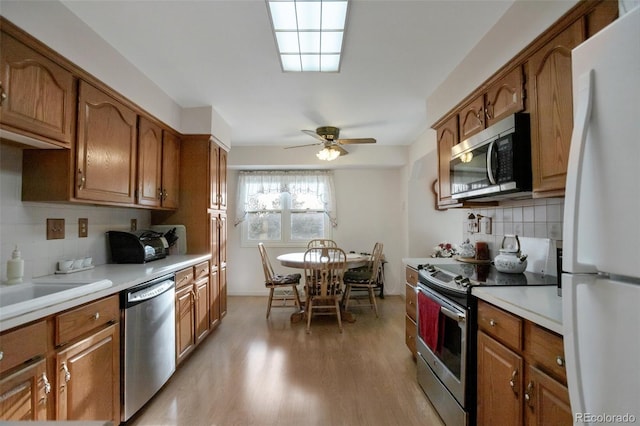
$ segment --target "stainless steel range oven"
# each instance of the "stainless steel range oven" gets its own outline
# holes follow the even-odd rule
[[[557,277],[527,272],[520,274],[506,274],[498,272],[492,265],[458,263],[441,265],[419,265],[419,280],[417,288],[417,353],[417,370],[418,382],[446,425],[475,425],[476,403],[476,346],[477,304],[475,298],[471,296],[471,289],[475,286],[556,285]]]

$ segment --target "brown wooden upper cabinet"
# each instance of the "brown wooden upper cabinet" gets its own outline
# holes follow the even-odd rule
[[[436,128],[437,136],[438,162],[439,177],[438,206],[443,207],[456,203],[458,201],[451,199],[450,173],[451,148],[459,142],[458,127],[458,115],[454,115],[446,121]]]
[[[226,210],[227,204],[227,183],[226,179],[227,171],[227,152],[212,140],[210,144],[210,177],[211,181],[210,190],[210,208],[216,210]]]
[[[463,106],[458,113],[460,124],[460,141],[465,140],[469,137],[481,131],[511,114],[524,110],[524,83],[522,66],[517,66],[491,85],[483,92]]]
[[[571,57],[571,50],[584,40],[583,21],[578,20],[532,55],[528,62],[531,92],[530,104],[533,183],[533,191],[538,196],[560,196],[564,194],[569,151],[573,126],[573,107]]]
[[[76,89],[74,76],[69,71],[3,31],[0,38],[0,124],[3,129],[32,138],[45,141],[61,147],[70,148],[74,134]]]
[[[146,118],[141,116],[138,123],[138,158],[137,204],[153,207],[178,208],[179,157],[180,142],[178,137]]]
[[[110,96],[81,80],[79,88],[79,99],[76,184],[76,198],[83,200],[91,200],[135,204],[137,137],[137,116],[135,112]]]

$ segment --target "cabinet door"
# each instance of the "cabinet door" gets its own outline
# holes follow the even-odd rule
[[[492,125],[510,115],[524,110],[523,83],[523,71],[521,65],[510,72],[491,86],[486,93],[486,103],[485,107],[486,113],[487,127]]]
[[[157,207],[161,205],[162,191],[162,145],[163,141],[161,128],[144,117],[140,117],[138,127],[138,146],[137,165],[138,169],[137,204],[148,206]]]
[[[0,381],[0,420],[5,421],[23,421],[46,420],[47,408],[51,387],[46,372],[46,361],[43,359],[33,364],[28,366],[8,376]]]
[[[485,103],[483,94],[467,104],[460,110],[459,115],[460,137],[460,141],[464,141],[471,136],[485,129],[485,112],[484,107]]]
[[[195,336],[197,345],[208,333],[209,329],[209,310],[210,306],[209,297],[209,278],[207,274],[205,278],[198,281],[194,284],[195,298],[196,303],[195,310],[195,323],[196,329]]]
[[[451,148],[459,142],[458,125],[458,117],[456,114],[436,129],[437,135],[438,161],[438,183],[439,187],[438,198],[438,204],[442,205],[450,204],[455,201],[451,199],[450,172]]]
[[[517,425],[523,423],[522,402],[523,358],[483,332],[479,330],[477,339],[478,353],[477,389],[477,425]]]
[[[7,34],[3,32],[0,38],[0,93],[7,97],[0,101],[0,121],[4,127],[31,136],[41,136],[61,146],[70,147],[72,140],[75,115],[76,87],[73,75],[68,71]]]
[[[209,286],[209,303],[210,301],[209,313],[210,329],[216,328],[220,322],[220,304],[219,293],[220,295],[219,286],[219,272],[217,268],[215,270],[211,269],[210,275]]]
[[[107,420],[118,424],[120,420],[120,360],[119,329],[118,324],[114,324],[61,351],[56,354],[56,381],[58,388],[57,411],[57,420]]]
[[[184,358],[195,346],[195,308],[193,286],[189,285],[176,291],[176,357],[177,363],[181,362]]]
[[[210,209],[218,209],[220,199],[219,188],[219,161],[220,149],[215,143],[211,138],[210,143],[209,177],[210,181]]]
[[[219,219],[220,223],[219,238],[219,256],[220,260],[219,279],[219,286],[220,314],[221,318],[225,316],[227,311],[227,272],[226,268],[227,264],[227,218],[225,214],[220,214]]]
[[[567,387],[562,384],[535,367],[528,365],[525,383],[527,383],[524,396],[526,405],[525,412],[525,424],[532,426],[537,425],[541,426],[552,425],[566,425],[568,426],[573,424],[573,416],[570,404],[568,391]]]
[[[179,205],[179,182],[180,160],[180,139],[175,135],[165,130],[163,133],[162,156],[162,207],[173,209],[177,209]]]
[[[136,154],[137,150],[136,135],[136,113],[119,102],[85,82],[80,82],[78,127],[76,193],[77,199],[133,204],[136,179]]]
[[[218,185],[220,197],[218,208],[221,210],[226,210],[227,206],[227,152],[223,149],[219,147],[219,155],[218,178]]]
[[[546,193],[550,196],[563,195],[565,186],[568,159],[573,122],[571,52],[584,39],[582,21],[578,20],[555,38],[531,56],[528,62],[529,69],[531,98],[530,107],[532,150],[533,191],[539,196]]]

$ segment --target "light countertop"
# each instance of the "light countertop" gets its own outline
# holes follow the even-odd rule
[[[143,264],[108,264],[96,266],[92,269],[71,274],[59,274],[34,278],[34,281],[45,279],[53,283],[58,282],[63,283],[67,280],[72,280],[92,282],[108,279],[113,283],[111,286],[92,293],[73,298],[42,308],[34,310],[26,309],[12,317],[0,321],[0,331],[4,331],[17,326],[52,315],[57,313],[119,292],[134,286],[197,264],[211,259],[209,253],[200,255],[171,255],[162,259]]]
[[[562,315],[562,298],[557,295],[557,286],[522,286],[508,287],[473,287],[472,294],[478,298],[535,323],[543,327],[562,335],[563,334]]]

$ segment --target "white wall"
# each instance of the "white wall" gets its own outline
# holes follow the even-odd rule
[[[347,251],[370,252],[377,241],[383,242],[387,263],[385,267],[386,279],[385,294],[402,294],[404,290],[404,278],[401,261],[404,252],[405,236],[402,231],[404,226],[403,203],[403,173],[401,168],[376,168],[374,169],[338,169],[334,171],[338,220],[338,226],[334,228],[332,238],[338,242],[339,246]],[[230,259],[228,269],[228,292],[232,295],[266,295],[263,275],[257,247],[241,247],[240,228],[232,226],[235,221],[235,196],[237,185],[238,170],[230,170],[228,176],[229,206],[228,258]],[[269,247],[268,252],[276,272],[293,273],[294,269],[281,267],[274,258],[280,254],[293,251],[302,251],[301,247],[291,248],[281,248]]]

